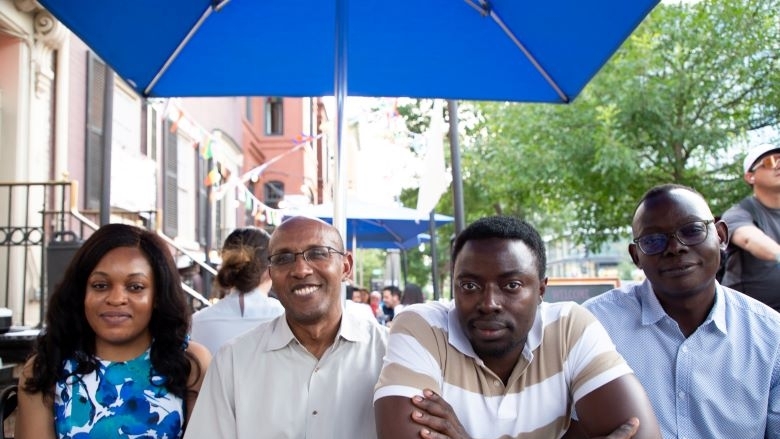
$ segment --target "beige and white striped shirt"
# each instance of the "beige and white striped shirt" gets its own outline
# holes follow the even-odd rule
[[[380,378],[375,389],[374,401],[385,396],[411,396],[421,393],[423,388],[430,388],[437,392],[452,406],[466,430],[475,438],[559,438],[566,430],[576,402],[591,391],[619,377],[632,372],[615,348],[603,327],[592,315],[574,302],[545,303],[540,305],[521,357],[511,374],[506,386],[477,356],[461,328],[454,306],[432,303],[410,306],[394,320],[388,343],[388,348]]]

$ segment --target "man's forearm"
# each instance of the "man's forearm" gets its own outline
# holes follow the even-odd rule
[[[737,229],[732,237],[734,244],[748,252],[758,259],[769,261],[775,261],[780,262],[780,245],[770,237],[756,227],[752,226],[747,226]]]

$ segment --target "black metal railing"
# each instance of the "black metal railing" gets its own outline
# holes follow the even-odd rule
[[[99,211],[79,211],[78,206],[78,181],[51,181],[47,182],[0,182],[0,307],[11,308],[14,325],[40,328],[44,319],[46,299],[77,249],[98,227]],[[196,256],[183,249],[172,239],[164,235],[159,228],[159,213],[155,211],[128,211],[112,208],[112,221],[131,223],[157,232],[171,247],[174,257],[182,255],[189,256],[205,279],[210,280],[216,272],[213,267],[200,261]],[[209,304],[211,282],[203,282],[202,288],[195,288],[187,282],[183,282],[184,289],[188,293],[193,311]]]
[[[48,182],[0,182],[0,217],[0,306],[11,309],[14,325],[39,326],[43,320],[48,281],[52,271],[47,269],[47,265],[56,265],[56,261],[50,259],[65,256],[64,250],[73,248],[96,228],[95,224],[88,218],[71,209],[74,204],[77,191],[77,183],[72,181],[52,181]],[[57,249],[52,255],[47,255],[48,249]]]

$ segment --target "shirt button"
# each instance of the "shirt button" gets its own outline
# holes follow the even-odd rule
[[[312,413],[312,415],[316,416],[318,413],[317,409],[316,411],[315,409]]]
[[[685,392],[681,391],[678,393],[678,397],[680,398],[684,398],[685,396]]]
[[[687,346],[683,346],[682,348],[682,352],[684,353],[688,353],[689,350]]]
[[[315,367],[314,372],[315,373],[317,373],[319,371],[319,367]]]
[[[498,380],[494,380],[493,384],[497,387],[501,385],[501,382]]]

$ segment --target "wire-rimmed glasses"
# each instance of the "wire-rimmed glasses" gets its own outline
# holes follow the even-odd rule
[[[287,252],[277,253],[268,257],[269,264],[273,267],[280,267],[290,265],[294,263],[298,255],[301,255],[305,261],[311,264],[315,264],[324,262],[330,259],[331,254],[335,253],[343,256],[347,254],[331,247],[325,246],[315,246],[300,252]]]
[[[675,231],[671,233],[653,233],[641,236],[633,240],[644,254],[649,256],[662,253],[667,247],[672,236],[682,244],[688,246],[695,246],[705,241],[708,235],[709,228],[708,225],[714,223],[714,220],[700,220],[687,223],[681,226]]]

